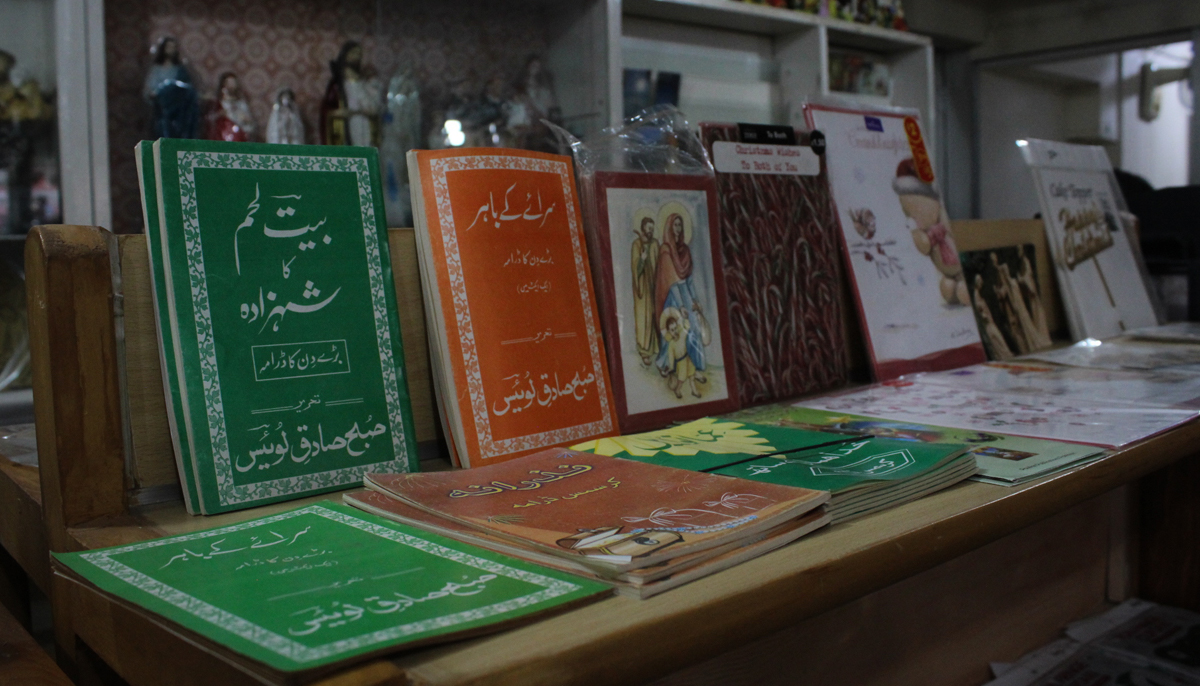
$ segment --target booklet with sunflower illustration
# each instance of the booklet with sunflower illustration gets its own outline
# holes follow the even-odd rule
[[[753,424],[724,420],[710,417],[656,431],[624,436],[596,439],[571,447],[577,450],[694,471],[710,471],[763,456],[780,454],[853,440],[852,436],[842,434],[779,426]]]
[[[382,209],[377,153],[371,148],[283,146],[171,139],[138,146],[148,248],[166,396],[181,483],[190,513],[213,514],[351,486],[368,471],[404,471],[417,468],[402,343]]]
[[[563,449],[552,449],[479,469],[417,474],[368,474],[366,486],[432,514],[530,548],[569,558],[590,566],[626,572],[759,534],[811,511],[829,499],[824,492],[740,480]]]
[[[435,383],[444,428],[455,461],[465,467],[489,465],[547,448],[617,433],[617,417],[593,289],[571,158],[499,147],[409,152],[415,222]]]
[[[806,105],[808,127],[824,132],[829,183],[833,198],[874,376],[882,382],[910,372],[945,370],[987,360],[948,217],[941,199],[917,112],[857,109],[827,105]]]
[[[55,554],[55,572],[69,582],[94,586],[130,610],[158,622],[269,683],[303,684],[335,669],[382,653],[491,632],[611,595],[607,585],[442,537],[335,503],[320,503],[227,526],[84,552]]]
[[[715,180],[709,175],[620,172],[596,172],[584,180],[596,290],[608,348],[608,359],[621,429],[626,433],[658,428],[669,423],[729,412],[739,407],[733,340],[730,334],[719,230]]]

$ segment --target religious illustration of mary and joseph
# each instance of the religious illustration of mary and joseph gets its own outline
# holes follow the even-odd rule
[[[697,398],[702,397],[698,384],[707,383],[705,348],[711,341],[711,328],[696,295],[693,279],[694,263],[690,247],[694,221],[683,204],[673,201],[665,204],[656,215],[649,209],[639,209],[634,216],[634,238],[631,257],[635,332],[637,350],[643,366],[656,368],[677,398],[682,398],[685,389]]]

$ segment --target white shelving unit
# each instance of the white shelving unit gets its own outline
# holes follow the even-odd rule
[[[885,57],[894,80],[890,104],[918,108],[930,140],[935,129],[932,45],[928,37],[733,0],[583,0],[579,2],[521,0],[537,6],[548,37],[546,63],[555,75],[559,100],[568,124],[586,135],[621,121],[623,112],[623,71],[625,67],[681,72],[681,107],[693,122],[708,120],[767,122],[803,126],[802,105],[808,98],[830,96],[828,67],[830,48],[863,49]],[[47,0],[56,3],[64,188],[68,222],[107,225],[110,217],[104,22],[104,0]]]
[[[689,78],[705,83],[711,90],[723,88],[733,99],[742,95],[745,113],[769,113],[772,123],[803,126],[802,104],[808,98],[829,96],[829,51],[832,47],[865,50],[885,56],[894,80],[891,104],[919,109],[927,132],[935,131],[932,43],[928,37],[772,7],[727,0],[609,0],[620,5],[622,67],[656,68],[683,73],[685,85]],[[620,119],[620,102],[614,102],[613,118]],[[693,119],[702,119],[707,112],[690,113]],[[681,93],[681,109],[687,110]]]

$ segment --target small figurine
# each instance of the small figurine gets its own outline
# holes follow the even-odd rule
[[[523,149],[558,152],[553,137],[548,127],[542,122],[543,118],[556,124],[562,124],[562,116],[555,94],[552,75],[544,66],[540,56],[532,55],[528,59],[515,88],[515,96],[511,102],[506,125],[513,133],[515,146]]]
[[[200,116],[198,95],[191,74],[179,55],[177,40],[170,36],[163,36],[152,50],[153,62],[144,82],[143,97],[153,107],[152,130],[153,137],[182,138],[195,138],[199,135]]]
[[[266,139],[268,143],[281,144],[303,144],[305,140],[305,129],[295,99],[294,92],[289,88],[283,88],[277,94],[267,126]]]
[[[420,96],[417,82],[407,70],[396,73],[389,81],[384,114],[380,157],[383,168],[384,195],[388,226],[412,226],[411,201],[406,152],[421,146],[421,119]]]
[[[255,132],[256,126],[248,104],[243,95],[237,76],[231,72],[225,72],[220,76],[217,96],[207,117],[207,138],[211,140],[220,140],[232,142],[247,142]]]
[[[377,143],[377,121],[382,99],[381,85],[370,69],[363,66],[363,49],[356,41],[346,41],[340,50],[336,59],[330,63],[332,73],[321,108],[321,142],[328,145],[346,145],[371,146]]]
[[[32,225],[46,222],[38,220],[55,214],[41,209],[33,191],[38,175],[46,173],[38,169],[39,161],[52,156],[55,113],[53,104],[43,94],[37,80],[27,79],[18,86],[11,79],[11,72],[16,63],[16,56],[0,49],[0,168],[7,180],[7,207],[0,208],[0,232],[11,234],[25,233]]]
[[[929,257],[940,274],[939,291],[948,305],[966,305],[970,303],[968,291],[959,257],[950,229],[950,223],[937,191],[928,183],[919,178],[912,158],[907,158],[899,164],[892,184],[908,222],[914,243],[918,250]]]

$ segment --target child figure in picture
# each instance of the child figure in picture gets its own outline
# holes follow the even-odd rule
[[[689,387],[692,395],[697,398],[701,397],[696,385],[696,368],[689,354],[687,338],[690,326],[687,317],[675,307],[669,307],[663,310],[661,318],[661,331],[664,347],[668,357],[667,366],[662,370],[666,379],[668,388],[679,398],[683,398],[682,391],[685,385]]]

